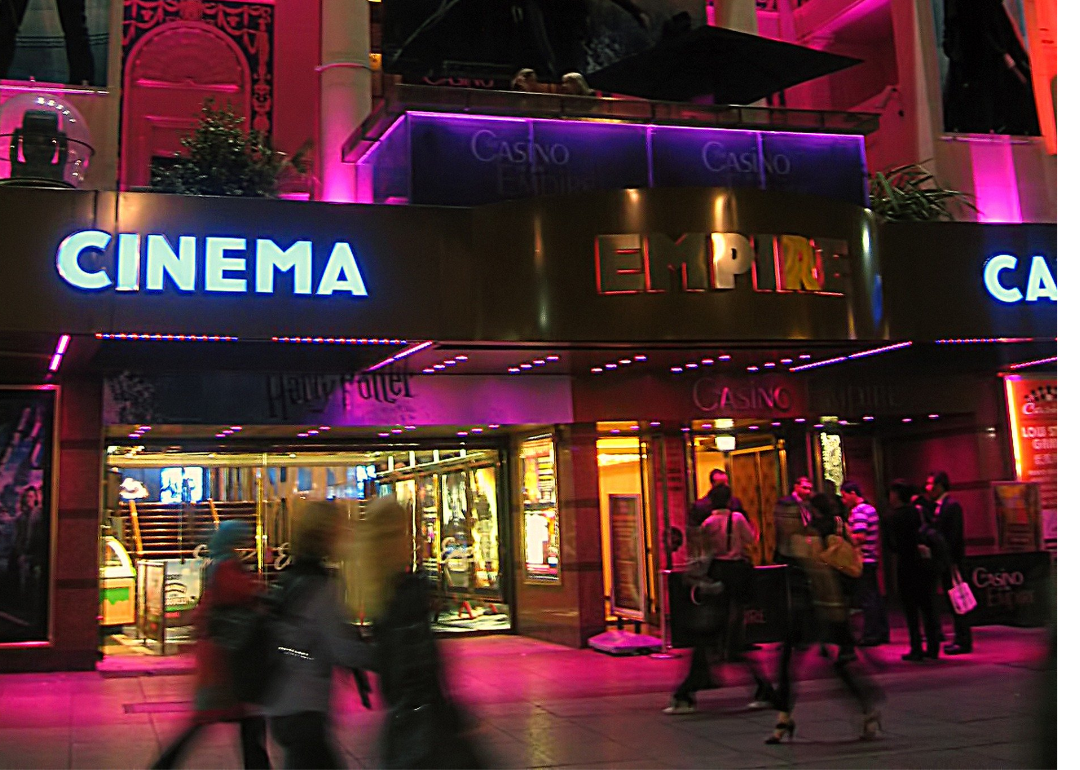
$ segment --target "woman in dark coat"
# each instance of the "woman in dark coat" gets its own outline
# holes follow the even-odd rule
[[[827,494],[817,494],[810,501],[810,518],[805,520],[795,515],[777,519],[777,553],[788,568],[789,615],[786,634],[781,653],[779,677],[775,700],[779,714],[775,730],[765,743],[778,743],[786,737],[794,737],[795,725],[792,715],[795,697],[791,669],[793,652],[813,641],[847,647],[852,642],[848,620],[848,604],[840,580],[841,574],[820,560],[819,555],[826,546],[827,537],[834,534],[850,538],[846,525],[836,515],[833,500]],[[880,713],[877,706],[881,699],[880,692],[869,679],[859,675],[850,666],[853,661],[840,654],[833,664],[834,672],[858,703],[862,717],[860,738],[867,739],[874,737],[880,727]]]
[[[176,766],[191,740],[207,725],[219,722],[238,722],[240,727],[244,768],[269,768],[264,717],[250,706],[239,701],[234,692],[226,651],[210,638],[209,627],[211,613],[216,607],[252,605],[258,600],[259,584],[241,562],[236,549],[253,538],[249,525],[239,521],[224,521],[211,537],[208,545],[210,557],[205,573],[205,587],[195,614],[196,647],[196,690],[191,724],[163,753],[151,767],[167,768]]]

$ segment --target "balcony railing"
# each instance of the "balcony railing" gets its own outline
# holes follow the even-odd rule
[[[555,94],[398,84],[388,90],[382,102],[349,138],[342,150],[343,161],[354,162],[402,115],[410,111],[570,120],[592,120],[627,123],[841,134],[867,135],[877,130],[880,117],[875,113],[811,110],[735,105],[701,104]]]

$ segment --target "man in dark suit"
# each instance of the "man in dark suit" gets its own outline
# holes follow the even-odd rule
[[[710,471],[709,477],[710,481],[710,489],[708,493],[693,504],[689,517],[689,525],[694,526],[700,526],[711,513],[713,508],[711,501],[712,491],[721,486],[730,487],[728,474],[724,470],[716,468]],[[731,496],[729,504],[730,510],[739,512],[745,515],[745,511],[738,497]]]
[[[954,566],[962,571],[964,555],[964,529],[963,512],[960,504],[949,495],[950,481],[948,474],[942,470],[928,474],[925,488],[929,502],[927,513],[929,524],[940,533],[947,543],[949,560],[941,577],[946,592],[952,586],[952,570]],[[965,654],[972,652],[972,637],[968,618],[953,611],[950,602],[950,609],[953,615],[954,630],[953,643],[943,649],[947,655]]]

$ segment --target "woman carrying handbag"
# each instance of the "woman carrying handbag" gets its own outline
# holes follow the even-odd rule
[[[705,550],[711,554],[707,582],[717,590],[695,589],[699,602],[708,602],[709,617],[715,618],[715,628],[711,634],[703,634],[693,650],[689,672],[673,695],[670,705],[663,710],[667,714],[688,714],[696,711],[696,691],[716,685],[712,678],[709,657],[714,648],[721,659],[743,662],[748,668],[760,693],[771,695],[772,689],[753,661],[743,655],[743,616],[745,604],[752,591],[753,567],[746,555],[749,546],[756,541],[757,535],[743,514],[730,510],[731,490],[727,485],[718,485],[708,494],[713,511],[701,526]]]

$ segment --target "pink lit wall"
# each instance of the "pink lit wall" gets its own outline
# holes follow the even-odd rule
[[[971,161],[971,167],[978,221],[988,223],[1020,223],[1024,221],[1022,214],[1013,155],[1012,143],[1009,137],[988,137],[969,140],[968,144]]]

